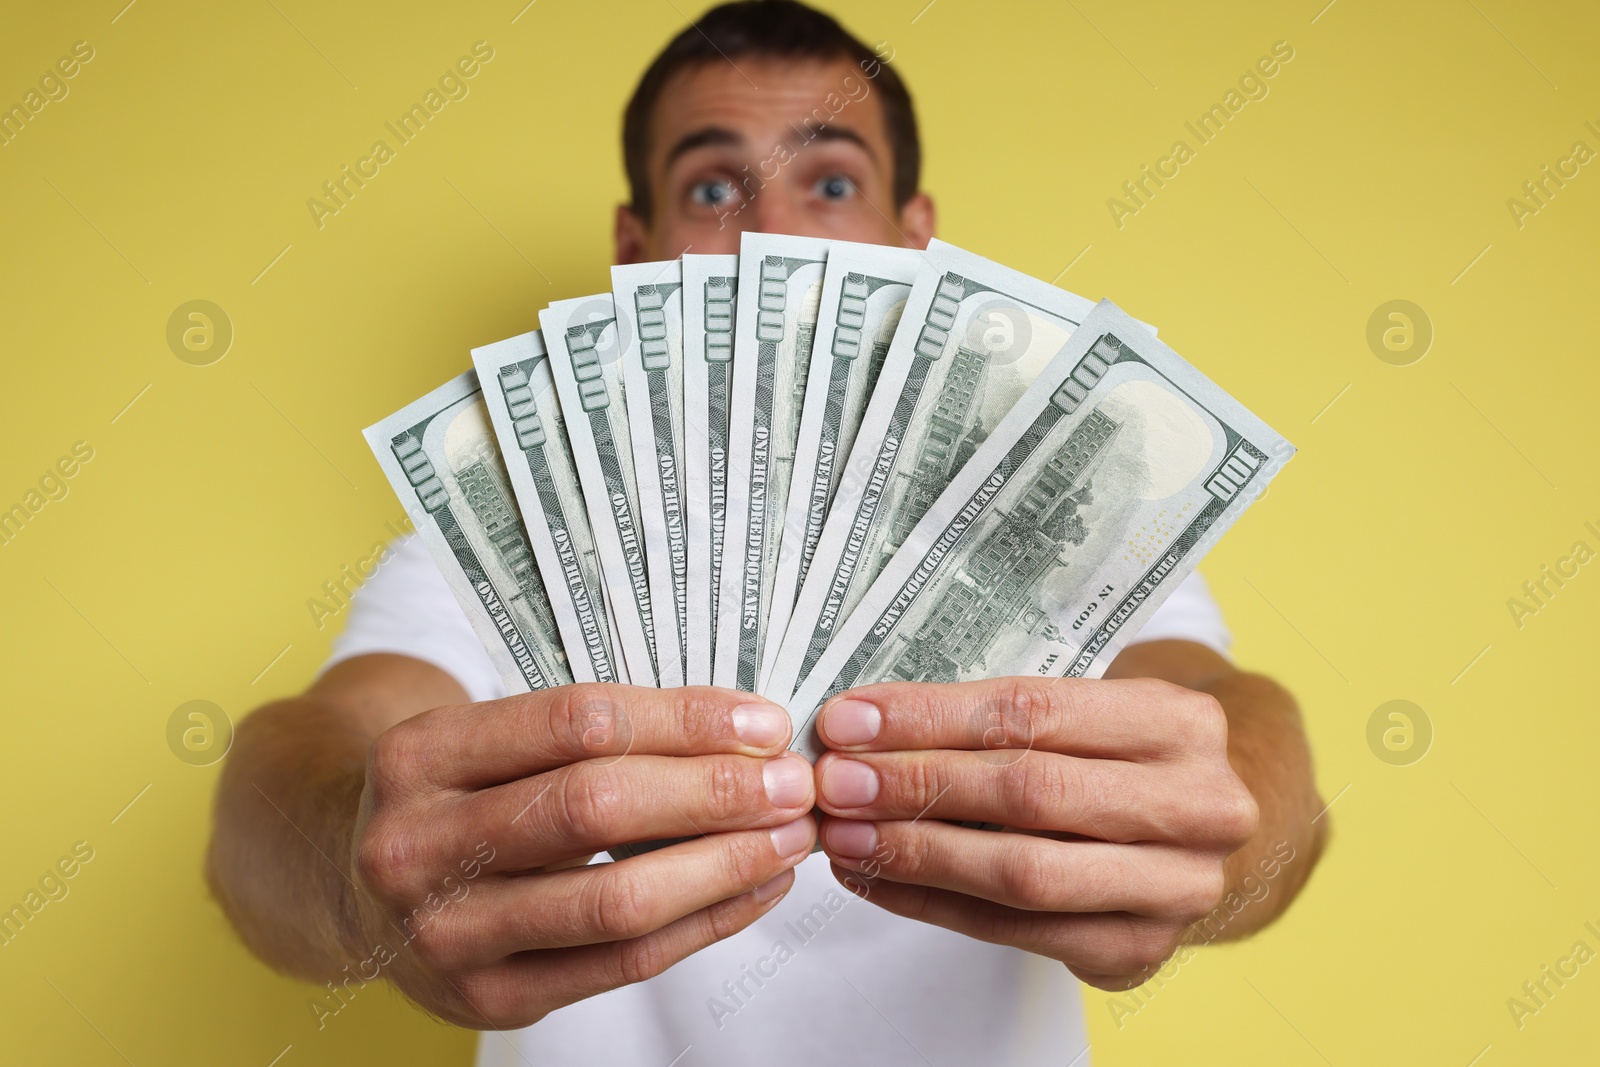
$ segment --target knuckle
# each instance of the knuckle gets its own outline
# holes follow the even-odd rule
[[[1223,867],[1219,862],[1207,865],[1186,880],[1177,891],[1172,910],[1175,918],[1187,923],[1191,923],[1211,913],[1223,900],[1226,890],[1226,879]]]
[[[705,687],[683,687],[670,691],[670,713],[677,726],[679,735],[688,739],[695,750],[702,751],[732,739],[732,724],[725,712],[724,701],[716,696],[716,691]]]
[[[491,970],[458,976],[451,981],[462,1002],[462,1013],[473,1020],[482,1020],[494,1029],[510,1029],[526,1026],[542,1016],[530,1002],[527,990],[508,975]]]
[[[617,871],[612,877],[593,880],[585,891],[587,898],[581,905],[582,912],[603,941],[623,941],[639,938],[651,930],[652,909],[650,887],[629,871]]]
[[[1213,752],[1226,750],[1228,731],[1226,715],[1221,703],[1212,695],[1191,690],[1182,690],[1185,697],[1183,701],[1186,731],[1194,745]]]
[[[706,929],[709,943],[719,942],[742,930],[749,923],[747,898],[740,897],[723,901],[707,909],[705,913]]]
[[[1079,910],[1096,912],[1121,909],[1126,903],[1125,885],[1128,869],[1105,852],[1094,854],[1071,873],[1070,878],[1074,888],[1073,897],[1082,904]]]
[[[543,726],[559,749],[581,759],[607,752],[623,728],[618,702],[611,686],[602,683],[582,682],[558,687],[551,691],[551,697],[546,706]]]
[[[626,799],[611,770],[587,765],[571,765],[563,776],[558,792],[559,819],[564,835],[569,841],[590,842],[601,840],[616,830],[625,811]]]
[[[1081,809],[1087,806],[1084,776],[1074,763],[1065,759],[1049,759],[1041,757],[1020,759],[1004,769],[1001,788],[1004,808],[1017,825],[1042,829],[1058,829],[1063,821],[1063,813],[1069,809]]]
[[[1162,966],[1171,954],[1181,933],[1181,928],[1165,923],[1131,920],[1122,928],[1112,953],[1111,968],[1115,973],[1147,977]]]
[[[1034,918],[1026,913],[1012,909],[993,909],[985,912],[981,920],[985,938],[999,944],[1014,945],[1030,943],[1035,940],[1037,924]]]
[[[1042,847],[1043,842],[1036,839],[1018,842],[1001,862],[998,873],[1000,885],[1009,898],[1029,907],[1039,907],[1047,904],[1055,894],[1055,887],[1060,883],[1060,873],[1049,849]]]
[[[704,786],[706,802],[713,818],[727,820],[754,809],[755,792],[758,788],[750,779],[750,768],[743,766],[733,758],[714,758],[706,761]]]
[[[507,981],[489,972],[476,972],[455,977],[453,981],[457,995],[465,1007],[469,1005],[473,1016],[480,1016],[492,1026],[500,1026],[507,1015]]]
[[[671,965],[672,960],[662,939],[646,936],[622,942],[617,947],[617,971],[621,985],[633,984],[650,979],[664,972]]]
[[[379,895],[393,897],[409,886],[418,864],[417,850],[411,836],[404,830],[388,821],[379,820],[368,823],[355,849],[355,867],[362,883]]]
[[[934,804],[943,794],[945,787],[942,783],[944,776],[938,759],[913,758],[875,761],[871,764],[883,784],[877,804],[896,803],[921,811]]]
[[[920,822],[889,828],[880,823],[880,843],[873,857],[865,861],[864,871],[872,878],[885,871],[894,870],[897,881],[918,882],[926,878],[936,865],[933,848]]]
[[[766,880],[767,870],[775,865],[775,861],[767,832],[747,832],[724,835],[722,855],[727,885],[759,885]]]
[[[429,922],[410,931],[410,947],[419,962],[428,969],[437,973],[448,973],[456,959],[455,944],[441,922]]]
[[[422,758],[421,747],[416,738],[418,730],[411,722],[403,722],[389,729],[373,740],[368,750],[366,770],[367,783],[376,801],[391,801],[407,793],[420,776]]]
[[[1250,791],[1230,771],[1227,784],[1222,788],[1218,803],[1217,825],[1225,843],[1237,847],[1249,840],[1255,833],[1259,825],[1259,806]]]
[[[1030,737],[1042,732],[1048,723],[1068,712],[1071,699],[1067,694],[1068,687],[1059,684],[1053,680],[1019,677],[1010,680],[1004,693],[1001,711],[1008,728],[1008,735]]]

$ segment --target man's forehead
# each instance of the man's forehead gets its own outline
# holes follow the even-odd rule
[[[665,85],[654,110],[653,155],[670,151],[681,133],[711,125],[768,140],[791,122],[808,118],[859,131],[865,138],[880,137],[883,124],[878,104],[865,105],[870,82],[855,63],[847,59],[827,61],[794,61],[743,57],[730,61],[713,61],[679,72]]]

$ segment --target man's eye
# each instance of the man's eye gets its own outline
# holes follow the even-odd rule
[[[727,205],[735,198],[735,191],[732,182],[725,180],[708,180],[695,183],[690,189],[690,198],[695,204],[711,207],[719,207]]]
[[[856,186],[851,179],[842,175],[831,175],[820,180],[816,186],[817,194],[827,200],[841,200],[852,196],[856,191]]]

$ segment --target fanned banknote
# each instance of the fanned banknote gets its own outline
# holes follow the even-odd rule
[[[787,706],[796,726],[793,749],[817,757],[811,718],[829,695],[878,680],[949,681],[1012,675],[1095,677],[1292,455],[1293,447],[1165,346],[1145,324],[938,240],[922,251],[768,234],[743,234],[740,253],[615,267],[612,292],[555,303],[540,313],[541,329],[473,350],[476,368],[367,430],[366,437],[500,674],[514,692],[591,680],[666,687],[708,683],[761,693]],[[614,851],[620,857],[661,845],[653,841]]]
[[[1102,301],[1008,412],[980,415],[990,432],[910,533],[788,703],[797,728],[793,747],[814,759],[819,754],[812,719],[826,697],[858,685],[890,680],[943,682],[1002,676],[1095,677],[1294,454],[1288,442],[1114,305]]]
[[[687,597],[689,608],[684,639],[687,684],[706,685],[712,681],[723,533],[725,523],[727,463],[738,256],[685,254],[681,259],[683,283],[683,337],[687,535]]]
[[[682,270],[677,260],[612,267],[613,299],[625,344],[620,352],[628,415],[654,617],[655,654],[662,678],[685,679],[683,634],[687,627],[687,540],[683,478],[684,436],[682,337]]]
[[[770,680],[799,591],[821,535],[824,520],[913,283],[926,261],[920,250],[847,242],[832,242],[828,255],[800,421],[763,650],[760,690],[776,700],[786,699],[791,692],[775,692]]]
[[[912,288],[848,458],[764,692],[782,701],[806,679],[836,631],[952,476],[983,441],[988,429],[1023,393],[1094,306],[1088,300],[936,239],[925,252],[925,266]]]
[[[757,689],[792,467],[829,242],[820,239],[747,232],[742,235],[728,471],[724,564],[721,570],[713,680],[717,685],[749,692]]]
[[[664,664],[659,672],[654,653],[653,615],[620,357],[627,338],[621,338],[611,293],[559,301],[540,312],[540,320],[561,407],[601,563],[602,574],[615,615],[630,680],[637,685],[681,686],[681,673]]]
[[[578,681],[624,682],[629,678],[619,657],[617,640],[603,590],[600,564],[572,457],[542,335],[534,331],[471,350],[490,419],[524,520],[525,529],[549,597],[573,678]]]
[[[365,437],[395,492],[414,518],[415,528],[509,690],[515,694],[572,682],[557,626],[517,509],[474,372],[468,371],[363,431]]]

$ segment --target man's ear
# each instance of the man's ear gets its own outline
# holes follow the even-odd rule
[[[615,263],[620,265],[642,262],[646,259],[645,251],[648,246],[646,226],[629,205],[618,205],[616,212],[614,232],[614,245]]]
[[[924,250],[935,233],[936,215],[934,202],[928,194],[918,191],[905,205],[900,212],[899,228],[911,247]]]

